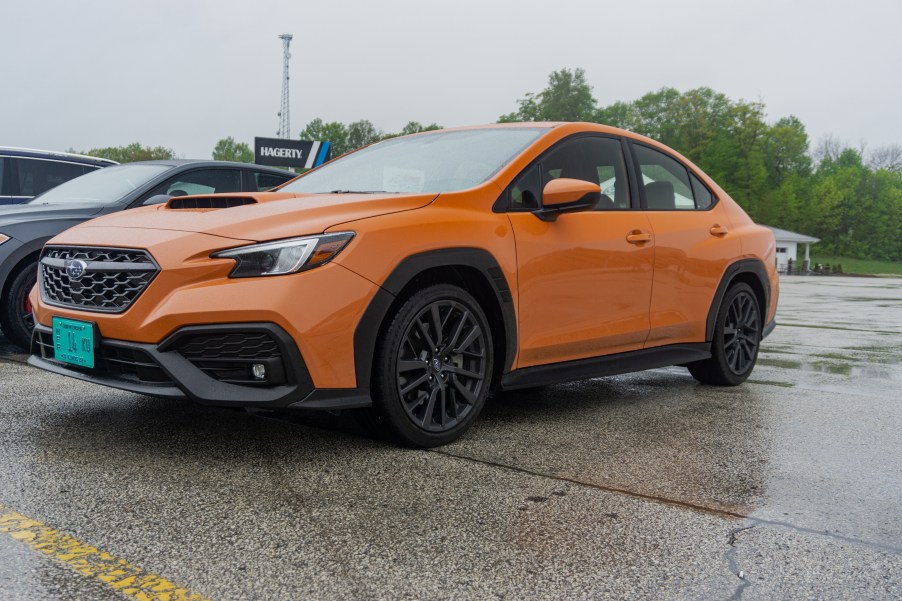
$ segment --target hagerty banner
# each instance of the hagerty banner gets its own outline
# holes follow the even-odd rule
[[[255,164],[283,167],[289,167],[312,168],[320,165],[330,159],[330,143],[326,141],[310,141],[255,137]]]

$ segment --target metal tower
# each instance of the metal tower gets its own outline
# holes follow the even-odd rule
[[[278,37],[282,40],[283,46],[283,75],[281,97],[281,107],[278,114],[279,118],[279,129],[276,135],[281,138],[286,139],[290,138],[289,88],[289,60],[291,56],[289,50],[289,46],[293,36],[292,34],[283,34]]]

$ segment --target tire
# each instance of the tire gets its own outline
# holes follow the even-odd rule
[[[12,277],[7,293],[0,308],[0,328],[5,336],[14,344],[26,350],[30,349],[32,332],[34,327],[34,322],[28,295],[36,283],[37,279],[37,261],[28,263],[16,271]]]
[[[461,288],[447,284],[438,284],[420,290],[405,301],[384,329],[377,343],[371,391],[374,403],[372,410],[359,415],[384,435],[405,445],[422,448],[436,447],[456,440],[471,426],[483,408],[490,387],[493,370],[493,348],[491,332],[484,312],[475,298]]]
[[[711,349],[712,355],[709,359],[688,364],[689,373],[701,383],[724,386],[736,386],[745,381],[753,370],[756,362],[761,339],[763,321],[758,301],[751,287],[744,283],[737,283],[729,288],[724,297],[717,315]]]

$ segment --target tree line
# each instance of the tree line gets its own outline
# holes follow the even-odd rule
[[[602,105],[596,99],[582,69],[563,69],[550,73],[547,86],[539,92],[524,94],[513,112],[500,116],[498,121],[587,121],[615,126],[656,139],[682,153],[718,182],[757,222],[819,237],[818,252],[831,255],[902,262],[902,146],[892,145],[868,149],[866,145],[853,146],[828,135],[812,147],[803,122],[791,115],[768,122],[764,103],[734,100],[706,86],[684,92],[665,87],[634,100]],[[442,128],[436,123],[409,122],[399,133],[386,133],[366,119],[346,124],[315,119],[306,124],[299,138],[331,142],[332,158],[379,140]],[[137,143],[124,147],[88,150],[84,153],[123,162],[176,157],[172,149],[143,147]],[[254,162],[253,149],[229,137],[218,141],[213,151],[213,159]]]

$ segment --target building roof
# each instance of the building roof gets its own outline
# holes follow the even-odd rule
[[[765,226],[773,232],[777,243],[782,242],[811,243],[811,244],[819,242],[820,239],[802,234],[777,228],[769,226]]]

